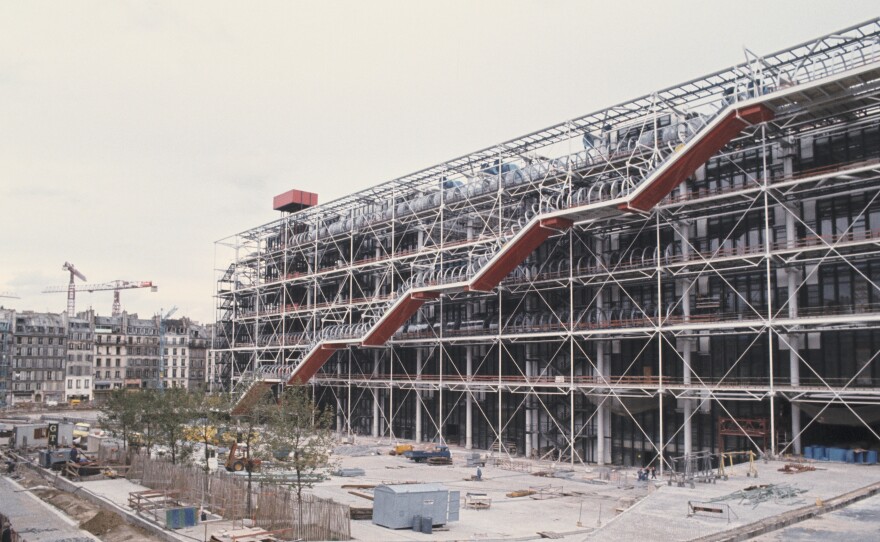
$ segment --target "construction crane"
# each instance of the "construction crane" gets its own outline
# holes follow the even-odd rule
[[[20,299],[20,297],[9,292],[0,292],[0,298]]]
[[[67,308],[68,316],[72,319],[75,315],[75,290],[74,279],[78,278],[83,281],[87,280],[85,276],[81,272],[76,269],[74,265],[66,261],[62,266],[62,270],[70,272],[70,278],[68,288],[68,299]]]
[[[74,286],[72,277],[69,287],[68,300],[68,315],[73,309],[73,292],[78,291],[83,292],[106,291],[113,290],[114,296],[111,315],[115,316],[121,314],[120,291],[124,289],[146,288],[150,288],[153,293],[159,288],[150,281],[136,281],[116,280],[105,283],[93,284],[81,284]],[[64,291],[64,287],[50,287],[43,290],[42,293],[58,293]]]

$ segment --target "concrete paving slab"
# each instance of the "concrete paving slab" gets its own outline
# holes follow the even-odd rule
[[[803,542],[819,540],[826,542],[852,542],[856,540],[880,540],[880,494],[853,504],[843,509],[828,513],[772,533],[760,536],[753,540],[762,542]]]
[[[734,467],[732,477],[726,481],[719,480],[714,484],[697,484],[694,489],[687,487],[663,486],[625,513],[591,535],[594,540],[613,540],[638,539],[645,541],[688,540],[738,527],[785,512],[806,504],[812,504],[818,499],[826,500],[863,487],[880,476],[880,467],[831,463],[816,464],[820,470],[795,474],[784,474],[777,471],[785,462],[772,461],[758,464],[759,475],[758,479],[745,477],[746,465]],[[730,523],[723,517],[688,516],[688,501],[709,501],[757,484],[788,484],[808,491],[797,498],[784,502],[765,502],[755,506],[735,500],[721,501],[729,506],[732,513]]]

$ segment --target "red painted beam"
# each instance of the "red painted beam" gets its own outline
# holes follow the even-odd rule
[[[674,162],[650,182],[648,186],[628,203],[620,206],[620,210],[647,212],[655,206],[677,186],[689,177],[701,166],[749,125],[765,122],[772,119],[774,115],[772,110],[761,103],[736,110],[731,111],[710,132],[703,135],[696,143],[681,154],[673,158]]]
[[[365,346],[379,346],[383,344],[428,300],[439,298],[439,293],[435,292],[417,292],[412,294],[407,294],[406,298],[396,303],[390,310],[374,328],[368,332],[361,344]]]
[[[332,355],[338,350],[345,346],[342,344],[327,343],[320,346],[312,350],[306,354],[306,358],[301,362],[300,367],[290,378],[286,384],[290,385],[299,383],[303,384],[309,381]]]
[[[245,414],[261,399],[265,396],[273,384],[265,381],[256,381],[236,403],[231,411],[231,415],[236,416]]]
[[[574,223],[570,220],[558,217],[538,221],[517,237],[515,244],[508,247],[500,254],[491,260],[482,271],[478,279],[468,288],[472,291],[487,291],[491,290],[518,265],[522,262],[555,231],[567,229]]]

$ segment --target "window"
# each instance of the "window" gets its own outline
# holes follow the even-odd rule
[[[67,387],[68,389],[72,389],[73,385],[73,380],[68,380],[67,383]]]

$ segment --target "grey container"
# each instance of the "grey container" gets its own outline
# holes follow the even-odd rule
[[[415,522],[415,517],[430,518],[431,525],[442,525],[459,519],[460,495],[458,491],[449,491],[442,486],[435,484],[404,484],[402,485],[380,485],[374,490],[373,523],[382,526],[395,529],[409,529],[420,530]]]

